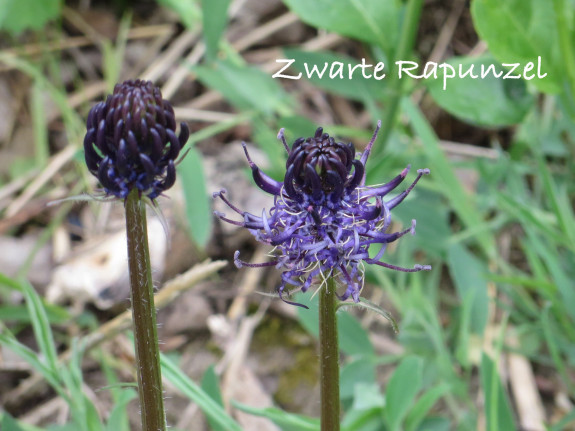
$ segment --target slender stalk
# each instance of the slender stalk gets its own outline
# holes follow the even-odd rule
[[[339,360],[338,337],[336,310],[336,288],[334,279],[331,276],[328,280],[326,288],[321,289],[319,296],[319,326],[320,348],[321,422],[321,431],[338,431],[340,428],[340,405],[339,382]]]
[[[154,304],[154,299],[148,243],[145,205],[140,199],[138,190],[134,188],[130,193],[125,202],[129,268],[131,289],[132,315],[134,330],[138,385],[142,423],[142,430],[147,431],[165,431],[166,427],[161,376],[159,350],[156,323],[156,310]]]
[[[423,0],[408,0],[406,10],[405,17],[402,25],[400,37],[397,49],[395,53],[395,61],[403,60],[407,60],[413,49],[419,24],[419,19],[423,4]],[[389,101],[387,103],[387,109],[382,124],[379,141],[379,145],[372,150],[380,155],[385,147],[397,118],[400,102],[403,95],[403,84],[396,70],[392,75],[388,83],[387,88],[390,93]]]

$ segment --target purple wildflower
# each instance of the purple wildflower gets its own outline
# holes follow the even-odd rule
[[[264,191],[274,196],[274,204],[268,213],[263,209],[261,217],[239,210],[224,196],[225,190],[214,193],[243,218],[241,222],[228,219],[223,213],[215,212],[219,218],[229,223],[248,228],[257,240],[274,246],[274,260],[268,263],[252,264],[240,260],[238,250],[233,257],[237,267],[246,266],[258,267],[275,266],[284,270],[281,283],[277,289],[281,299],[287,284],[306,292],[315,277],[335,277],[340,284],[348,287],[339,298],[345,300],[350,297],[357,303],[363,284],[363,262],[405,272],[413,272],[432,269],[427,265],[416,265],[412,268],[403,268],[380,261],[387,245],[408,233],[415,234],[415,219],[410,228],[399,232],[385,233],[391,223],[391,210],[402,202],[423,175],[429,173],[429,169],[421,169],[413,182],[406,190],[387,200],[383,198],[401,184],[410,170],[409,165],[397,176],[385,185],[365,186],[365,166],[381,124],[379,122],[372,138],[364,152],[356,159],[354,145],[337,142],[319,127],[313,137],[297,139],[289,150],[282,128],[278,134],[288,153],[284,182],[274,180],[261,171],[249,156],[245,143],[243,145],[256,184]],[[367,254],[370,244],[382,244],[380,251],[372,258]]]
[[[129,80],[115,86],[113,94],[108,96],[106,101],[96,104],[90,111],[87,121],[87,132],[84,140],[85,160],[90,172],[98,178],[106,194],[125,199],[134,186],[145,196],[154,199],[174,184],[176,176],[175,161],[189,136],[189,129],[185,123],[181,123],[179,136],[175,134],[176,126],[173,108],[169,102],[163,99],[160,90],[149,81]]]

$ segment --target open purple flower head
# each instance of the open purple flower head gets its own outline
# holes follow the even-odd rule
[[[154,199],[174,184],[176,176],[175,163],[181,149],[189,138],[189,129],[185,123],[181,123],[179,136],[175,135],[176,125],[173,108],[169,102],[163,99],[160,90],[149,81],[129,80],[115,86],[113,94],[108,96],[105,102],[98,103],[90,111],[87,121],[87,132],[84,140],[85,160],[90,172],[98,178],[106,194],[124,199],[133,188],[137,188],[141,194]]]
[[[288,284],[305,292],[316,278],[335,277],[339,284],[347,287],[338,298],[345,300],[350,297],[357,303],[363,284],[363,263],[374,264],[399,271],[412,272],[432,269],[427,265],[416,265],[412,268],[401,268],[381,261],[387,245],[408,233],[415,234],[415,219],[410,228],[398,232],[386,233],[391,223],[391,210],[403,201],[423,175],[429,173],[429,169],[421,169],[412,184],[402,192],[388,199],[383,199],[403,182],[409,171],[410,165],[389,182],[383,185],[365,186],[365,166],[380,127],[380,122],[365,150],[357,159],[354,145],[337,142],[319,127],[313,137],[297,139],[290,149],[286,143],[282,128],[278,134],[288,153],[284,182],[277,182],[260,170],[250,157],[245,144],[244,149],[256,184],[264,191],[274,196],[274,204],[268,213],[264,208],[260,217],[238,209],[224,196],[225,189],[214,194],[242,217],[242,221],[235,221],[216,211],[216,216],[227,222],[248,228],[257,240],[274,246],[274,261],[260,264],[253,264],[240,260],[238,250],[234,255],[235,266],[275,266],[283,270],[278,292],[281,299]],[[373,257],[369,257],[368,250],[371,244],[382,244],[381,250]]]

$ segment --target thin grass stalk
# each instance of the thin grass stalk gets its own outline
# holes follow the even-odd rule
[[[406,8],[405,17],[403,22],[399,41],[395,56],[396,61],[409,58],[414,46],[419,24],[419,20],[423,4],[423,0],[408,0]],[[387,109],[382,124],[379,145],[374,148],[374,153],[382,154],[387,144],[397,118],[399,111],[400,102],[403,95],[403,83],[398,74],[396,73],[391,75],[391,79],[388,85],[391,94],[387,102]]]

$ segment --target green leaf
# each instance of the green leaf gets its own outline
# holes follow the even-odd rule
[[[369,356],[374,354],[374,349],[367,332],[356,318],[348,313],[338,313],[338,330],[341,350],[349,355],[358,355]]]
[[[352,409],[357,410],[370,410],[375,408],[380,409],[384,408],[386,401],[380,391],[379,384],[372,381],[368,383],[362,382],[355,385],[354,390],[354,397]]]
[[[340,398],[343,400],[348,398],[352,398],[355,393],[355,386],[361,383],[372,383],[376,380],[375,365],[369,358],[361,357],[353,361],[344,365],[341,370],[340,377]]]
[[[160,358],[163,377],[167,380],[186,396],[197,404],[204,413],[209,418],[220,427],[228,431],[243,431],[238,423],[228,415],[221,405],[212,398],[198,385],[194,382],[186,375],[182,371],[176,364],[165,355],[161,354]]]
[[[5,431],[24,431],[24,428],[21,427],[17,421],[10,416],[7,412],[3,412],[2,416],[2,420],[0,423],[0,429],[4,430]]]
[[[278,129],[271,129],[266,122],[256,119],[253,123],[253,130],[252,135],[259,148],[265,152],[269,166],[265,166],[265,170],[266,174],[279,181],[283,181],[286,169],[286,165],[287,153],[282,143],[278,138]]]
[[[454,69],[456,76],[460,70],[464,73],[471,71],[466,77],[445,78],[446,69],[438,69],[437,74],[437,79],[429,79],[425,81],[430,93],[435,101],[444,109],[455,116],[473,124],[491,127],[508,125],[520,123],[534,103],[534,96],[528,93],[526,84],[523,79],[504,79],[507,72],[496,60],[489,56],[479,57],[480,58],[460,57],[451,59],[446,63]],[[478,77],[472,79],[471,73]],[[485,69],[485,78],[481,78]],[[515,75],[520,74],[516,70]]]
[[[49,156],[49,151],[48,130],[46,116],[46,106],[44,98],[45,94],[45,90],[40,82],[36,82],[32,87],[30,105],[31,115],[34,134],[35,158],[35,167],[40,168],[44,168]]]
[[[227,24],[227,10],[231,0],[201,0],[201,4],[203,16],[203,33],[206,46],[206,54],[209,59],[214,60],[217,54],[220,40]]]
[[[420,425],[425,419],[426,416],[438,400],[444,395],[449,392],[451,388],[449,384],[445,383],[442,383],[428,390],[419,398],[410,411],[405,420],[405,431],[416,431]]]
[[[48,368],[40,359],[37,353],[21,343],[7,330],[3,329],[0,333],[0,344],[10,349],[11,350],[27,362],[38,372],[61,394],[63,390],[58,379],[57,373],[53,370]]]
[[[159,3],[169,9],[173,10],[188,30],[194,30],[199,25],[201,13],[199,8],[195,0],[158,0]]]
[[[407,98],[403,98],[402,103],[402,109],[408,117],[414,133],[422,142],[422,149],[429,163],[426,167],[430,168],[432,180],[436,190],[443,191],[445,197],[454,211],[464,224],[467,229],[479,229],[484,222],[482,213],[471,194],[465,191],[461,182],[455,173],[452,161],[448,160],[444,151],[440,146],[435,133],[419,109]],[[481,247],[483,254],[492,258],[496,257],[495,241],[494,236],[488,231],[481,231],[473,238]]]
[[[423,364],[422,360],[415,356],[409,356],[404,358],[393,374],[388,384],[386,391],[386,399],[385,412],[386,418],[390,431],[394,431],[402,429],[401,424],[421,387],[422,382]]]
[[[109,416],[108,421],[106,426],[108,431],[129,431],[129,422],[126,408],[129,402],[137,397],[137,392],[132,389],[126,389],[119,391],[118,396],[114,401],[114,404]]]
[[[511,63],[518,62],[524,65],[530,62],[537,62],[538,55],[542,57],[542,73],[548,74],[545,78],[532,80],[533,85],[542,91],[555,93],[559,91],[562,81],[562,61],[560,53],[558,35],[556,29],[556,18],[553,7],[550,1],[533,0],[473,0],[471,10],[475,27],[481,38],[487,42],[490,51],[501,63]]]
[[[283,109],[288,100],[287,94],[283,90],[279,83],[268,74],[254,67],[237,65],[227,60],[219,60],[208,66],[197,66],[192,69],[203,84],[218,91],[238,109],[254,109],[265,114],[270,114]]]
[[[0,321],[6,322],[7,321],[15,321],[21,323],[30,323],[31,319],[27,307],[23,305],[7,305],[5,306],[0,306]],[[71,318],[67,310],[59,306],[52,304],[45,304],[45,309],[50,323],[54,324],[58,324],[66,322]]]
[[[1,272],[0,273],[0,285],[2,285],[6,287],[11,290],[14,290],[20,292],[22,291],[22,288],[21,283],[16,280],[15,279],[8,276]]]
[[[39,349],[45,360],[47,366],[53,373],[57,373],[57,355],[55,343],[47,314],[40,297],[37,293],[32,285],[25,281],[21,283],[23,291],[35,336]]]
[[[575,390],[574,386],[571,382],[568,367],[561,354],[561,348],[567,345],[564,341],[562,335],[559,331],[555,320],[550,313],[550,306],[546,305],[541,314],[541,326],[543,330],[543,336],[556,369],[559,375],[570,391]]]
[[[320,423],[319,419],[311,418],[286,412],[276,408],[254,408],[237,402],[233,402],[234,407],[238,408],[238,409],[256,416],[265,417],[273,421],[276,425],[280,426],[282,431],[320,431]]]
[[[444,258],[448,243],[444,240],[451,235],[448,213],[449,209],[445,203],[443,197],[439,193],[421,188],[417,188],[410,193],[415,193],[415,198],[408,199],[402,202],[402,204],[395,208],[393,216],[402,222],[404,227],[411,225],[411,220],[415,219],[419,221],[417,225],[416,233],[415,237],[409,239],[410,242],[414,241],[419,249],[425,250],[426,254],[439,258]],[[410,180],[414,174],[412,169],[406,181]],[[425,177],[426,181],[432,177]],[[432,170],[432,176],[436,172]],[[427,167],[425,164],[420,167]],[[383,182],[380,177],[379,182]]]
[[[60,0],[3,0],[0,6],[0,30],[6,31],[15,36],[25,30],[41,30],[47,22],[58,17],[60,15],[62,3]]]
[[[352,75],[352,79],[349,79],[348,67],[354,67],[362,62],[353,58],[325,51],[312,52],[295,49],[285,49],[284,54],[287,59],[295,60],[291,67],[302,73],[301,79],[307,79],[320,88],[327,91],[353,100],[364,101],[372,99],[378,95],[383,95],[383,90],[385,86],[385,79],[377,80],[373,78],[375,63],[369,62],[373,67],[365,69],[365,76],[371,76],[371,78],[365,78],[360,67],[356,68]],[[293,76],[298,76],[297,72],[289,74]],[[377,77],[382,76],[382,72],[378,72]]]
[[[211,365],[205,372],[202,379],[201,384],[202,389],[215,401],[221,406],[224,407],[222,395],[220,390],[219,379],[216,373],[213,365]],[[220,424],[209,418],[208,417],[208,421],[210,425],[210,429],[217,431],[227,431],[225,427],[224,429]]]
[[[491,431],[504,431],[517,429],[513,419],[513,414],[506,396],[494,363],[484,352],[481,360],[480,373],[481,381],[485,398],[485,407],[487,423],[485,427]]]
[[[341,431],[380,431],[386,429],[382,418],[383,414],[381,406],[373,409],[361,410],[350,409],[345,412],[345,416],[342,421],[341,426]]]
[[[448,418],[440,417],[429,417],[431,418],[426,418],[418,429],[418,431],[448,431],[454,429],[451,424]],[[464,425],[457,428],[457,429],[462,430],[470,430],[475,429],[470,426],[466,427]]]
[[[213,215],[211,209],[211,202],[207,193],[201,157],[198,151],[191,147],[189,151],[178,166],[178,174],[182,181],[186,204],[186,215],[192,238],[197,245],[204,248],[210,238],[213,221]]]
[[[468,295],[472,295],[473,299],[472,303],[470,328],[473,333],[482,334],[487,322],[488,307],[487,284],[485,275],[487,271],[483,263],[460,244],[452,244],[448,249],[448,255],[447,259],[450,273],[455,283],[457,291],[461,301],[465,301]]]
[[[389,54],[396,43],[398,38],[401,8],[400,2],[396,0],[317,0],[313,1],[303,0],[285,0],[285,4],[306,23],[312,26],[370,43],[378,44]]]
[[[539,158],[538,163],[538,171],[545,191],[545,195],[550,202],[551,209],[556,217],[560,228],[570,244],[575,244],[575,215],[572,208],[567,188],[567,184],[557,184],[552,177],[549,167],[543,158]]]
[[[288,140],[288,144],[293,142],[296,138],[306,136],[314,132],[317,127],[317,125],[307,117],[299,115],[288,115],[282,117],[278,120],[278,124],[285,129],[286,139]]]
[[[473,310],[475,301],[475,295],[472,293],[468,293],[463,299],[460,307],[459,308],[458,330],[456,342],[455,357],[466,370],[470,367],[470,352],[472,351],[470,348],[470,342],[472,330],[471,330]]]

